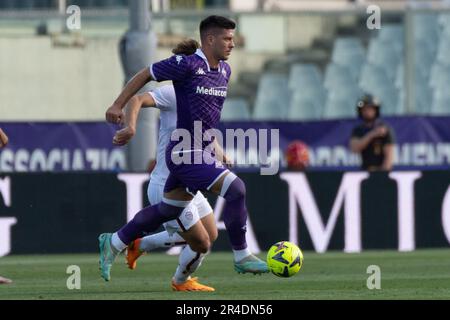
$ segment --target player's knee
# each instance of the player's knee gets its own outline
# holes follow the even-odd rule
[[[204,254],[208,252],[211,246],[211,242],[209,238],[209,236],[207,236],[203,238],[199,244],[199,252]]]
[[[245,198],[246,194],[246,188],[245,183],[238,177],[234,177],[236,178],[232,181],[224,195],[224,197],[227,201],[231,201],[242,198]]]
[[[211,246],[211,242],[208,235],[204,235],[200,237],[197,237],[190,245],[193,250],[197,252],[202,253],[204,254],[208,252]]]
[[[203,254],[206,254],[209,250],[209,246],[208,246],[201,244],[192,244],[191,247],[193,251]]]
[[[211,229],[213,230],[209,230],[209,239],[211,243],[215,242],[218,237],[218,232],[216,228]]]
[[[198,249],[200,249],[197,251],[203,254],[206,254],[209,250],[211,246],[211,244],[209,240],[209,239],[206,241],[201,243]]]

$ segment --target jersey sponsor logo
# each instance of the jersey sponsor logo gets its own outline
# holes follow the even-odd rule
[[[195,74],[198,75],[205,75],[206,74],[204,70],[202,69],[204,68],[199,67]]]
[[[227,96],[227,92],[226,87],[220,87],[206,88],[202,86],[197,86],[196,91],[197,94],[209,95],[214,96],[221,97],[225,97]]]

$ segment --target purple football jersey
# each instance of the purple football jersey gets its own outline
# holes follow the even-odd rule
[[[201,121],[202,130],[202,134],[209,129],[216,128],[219,122],[222,108],[227,94],[227,87],[231,72],[230,66],[226,62],[221,61],[217,69],[210,68],[206,57],[202,51],[198,49],[195,54],[189,56],[181,55],[176,55],[151,65],[150,70],[152,76],[157,82],[168,80],[172,80],[175,90],[177,105],[177,129],[185,129],[189,131],[193,142],[192,147],[197,146],[206,147],[210,142],[198,141],[202,138],[194,134],[194,121]],[[171,142],[169,149],[174,146],[178,142]],[[193,141],[196,137],[196,143]]]

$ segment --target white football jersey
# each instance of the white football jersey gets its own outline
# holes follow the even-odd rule
[[[151,174],[152,183],[164,185],[169,175],[169,171],[166,165],[165,156],[166,148],[169,142],[172,133],[176,128],[177,117],[176,108],[176,97],[173,85],[165,85],[155,89],[149,93],[153,98],[158,109],[160,109],[160,125],[156,160],[157,162],[155,167]]]

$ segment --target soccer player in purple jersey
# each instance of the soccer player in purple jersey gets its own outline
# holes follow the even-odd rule
[[[179,258],[179,262],[172,280],[171,286],[174,291],[214,291],[215,289],[199,282],[198,277],[191,277],[201,265],[206,255],[193,250],[186,242],[182,235],[187,234],[191,237],[200,238],[204,236],[209,238],[210,242],[214,242],[217,237],[217,230],[212,207],[200,191],[193,197],[191,209],[180,216],[176,219],[163,223],[165,230],[136,240],[128,245],[126,256],[127,263],[130,269],[136,269],[137,260],[143,253],[152,251],[158,248],[168,248],[177,245],[183,245]],[[156,160],[156,165],[152,171],[147,191],[149,203],[153,205],[161,202],[163,197],[165,183],[170,173],[165,160],[165,152],[170,141],[172,132],[176,129],[177,115],[177,106],[174,87],[170,85],[163,85],[151,91],[133,96],[126,107],[124,128],[117,131],[112,142],[117,145],[124,145],[132,139],[136,131],[136,124],[140,109],[144,107],[154,107],[160,110],[159,123],[159,133]],[[171,51],[175,54],[191,55],[200,47],[199,43],[192,39],[181,42]]]
[[[201,134],[216,127],[220,119],[221,110],[227,93],[227,87],[231,70],[226,62],[234,46],[233,40],[235,23],[227,18],[218,16],[210,16],[201,22],[200,27],[201,49],[191,56],[175,55],[142,70],[130,80],[114,103],[108,110],[106,116],[108,122],[117,123],[123,121],[123,109],[131,97],[149,81],[153,80],[158,81],[172,80],[175,91],[177,104],[177,131],[189,132],[194,139],[188,149],[178,149],[180,141],[170,141],[166,151],[166,160],[170,173],[165,185],[163,201],[158,204],[146,207],[137,213],[133,219],[115,233],[103,233],[99,237],[101,275],[106,281],[110,281],[110,271],[116,256],[126,248],[128,244],[148,233],[154,231],[165,222],[175,219],[184,212],[197,191],[206,190],[225,198],[224,221],[234,253],[234,267],[237,272],[265,273],[269,271],[266,263],[255,256],[248,249],[245,236],[246,232],[247,209],[245,203],[246,188],[244,182],[218,161],[214,154],[208,150],[210,142],[195,140],[196,123],[201,123]],[[210,249],[210,241],[207,236],[200,238],[185,236],[186,240],[192,248],[198,252],[205,253]],[[196,160],[177,163],[174,159],[180,156],[188,155],[188,160]],[[202,159],[201,163],[196,162],[198,158]]]

